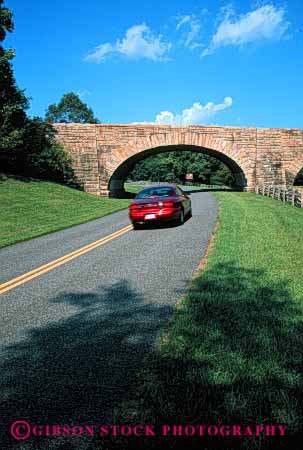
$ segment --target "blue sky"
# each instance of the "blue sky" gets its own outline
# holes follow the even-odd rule
[[[5,5],[14,11],[15,31],[5,40],[5,46],[17,49],[14,63],[15,75],[19,86],[32,98],[30,114],[43,116],[48,105],[59,101],[64,93],[72,91],[79,93],[82,99],[90,105],[103,123],[122,123],[143,122],[165,124],[206,124],[267,127],[303,127],[303,0],[291,0],[280,2],[235,0],[231,2],[220,0],[166,0],[131,0],[127,1],[83,0],[53,0],[49,2],[38,0],[7,0]]]

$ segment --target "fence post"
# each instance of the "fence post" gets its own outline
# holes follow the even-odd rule
[[[291,200],[292,206],[295,206],[295,192],[293,189],[291,192]]]
[[[286,188],[283,188],[283,203],[287,202],[286,201]]]

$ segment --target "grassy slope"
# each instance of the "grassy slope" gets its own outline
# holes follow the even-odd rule
[[[149,422],[185,424],[192,423],[253,425],[257,423],[287,423],[290,430],[287,437],[275,442],[269,438],[228,438],[222,443],[219,438],[205,439],[175,439],[176,448],[238,449],[259,448],[266,449],[297,448],[295,443],[303,417],[302,405],[303,327],[303,268],[302,264],[303,244],[301,237],[303,221],[303,211],[277,201],[252,194],[234,193],[215,193],[221,207],[220,223],[205,270],[192,283],[185,298],[170,324],[159,349],[147,359],[145,369],[141,372],[137,400],[124,409],[123,417],[128,418],[137,408],[137,417]],[[148,439],[141,448],[158,448],[157,440]]]
[[[0,247],[6,246],[14,243],[81,223],[109,214],[127,207],[129,203],[129,199],[101,199],[92,195],[54,183],[39,181],[22,181],[9,178],[8,180],[0,181],[0,210],[1,214],[0,223]]]

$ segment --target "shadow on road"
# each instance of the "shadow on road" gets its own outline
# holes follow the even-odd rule
[[[23,342],[2,349],[0,392],[0,417],[2,422],[1,439],[5,439],[3,431],[14,419],[26,419],[33,423],[100,423],[113,420],[118,406],[122,401],[128,399],[130,389],[136,381],[136,375],[141,367],[143,358],[147,358],[154,344],[155,337],[171,313],[173,307],[144,304],[140,295],[133,291],[127,281],[121,281],[97,293],[89,294],[81,294],[65,293],[53,299],[53,307],[60,303],[75,306],[78,310],[73,316],[43,328],[32,329]],[[13,442],[7,442],[8,448],[12,448]]]

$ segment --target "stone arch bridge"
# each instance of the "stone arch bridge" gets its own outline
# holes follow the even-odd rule
[[[57,131],[57,139],[62,142],[71,155],[75,172],[79,182],[83,186],[85,191],[97,195],[112,195],[123,196],[124,190],[124,182],[134,165],[140,160],[154,154],[174,150],[194,151],[206,153],[217,158],[226,164],[234,175],[239,190],[254,190],[256,184],[266,184],[286,186],[292,185],[296,176],[303,166],[303,129],[264,128],[219,126],[195,126],[135,125],[69,124],[54,124]]]

